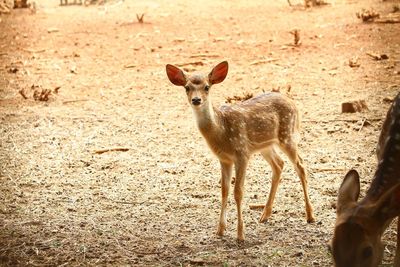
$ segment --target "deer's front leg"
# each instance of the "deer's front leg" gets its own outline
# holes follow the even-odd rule
[[[245,159],[243,159],[235,163],[235,167],[236,175],[234,191],[234,196],[237,208],[238,225],[237,226],[237,239],[240,241],[244,241],[245,237],[244,230],[244,225],[242,213],[242,202],[244,193],[244,189],[245,175],[248,161]]]
[[[226,213],[230,183],[232,175],[232,163],[227,163],[220,161],[221,167],[221,191],[222,197],[221,206],[221,210],[218,228],[217,231],[217,235],[222,236],[223,236],[227,223]]]

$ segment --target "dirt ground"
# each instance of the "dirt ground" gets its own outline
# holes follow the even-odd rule
[[[234,1],[195,1],[173,0],[109,2],[98,6],[60,6],[58,1],[37,1],[37,10],[19,9],[0,18],[0,266],[28,265],[33,266],[124,265],[143,266],[330,266],[332,262],[326,246],[333,233],[337,189],[347,169],[356,168],[362,176],[362,195],[368,186],[376,166],[375,148],[381,125],[392,98],[400,89],[400,24],[363,23],[354,14],[364,8],[373,8],[382,14],[388,14],[399,1],[330,1],[331,5],[305,9],[299,6],[289,7],[287,1],[242,0]],[[236,243],[236,208],[230,195],[227,234],[221,239],[215,235],[220,208],[219,163],[209,150],[197,129],[183,89],[172,86],[165,75],[165,63],[179,64],[188,70],[208,70],[224,59],[230,63],[230,72],[223,84],[211,88],[214,105],[224,104],[225,98],[246,93],[256,94],[280,88],[284,94],[291,85],[290,94],[302,112],[302,136],[300,151],[309,172],[309,190],[317,221],[311,225],[306,223],[300,182],[286,156],[282,182],[278,190],[272,218],[265,224],[257,223],[263,210],[249,210],[249,204],[264,204],[270,188],[271,169],[258,154],[252,159],[247,174],[244,215],[247,240],[242,244]],[[341,102],[365,99],[370,110],[351,114],[341,114]],[[384,264],[393,260],[395,228],[386,231]],[[300,29],[301,46],[293,46],[292,29]],[[374,60],[368,52],[388,55],[388,60]],[[98,155],[96,150],[125,147],[128,151],[110,151]],[[35,90],[45,95],[34,95],[48,101],[34,101],[33,96]],[[145,14],[143,24],[137,23],[136,14]],[[360,67],[349,67],[349,60],[354,60]]]

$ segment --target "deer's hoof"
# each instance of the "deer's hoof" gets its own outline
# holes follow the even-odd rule
[[[217,230],[216,234],[221,237],[223,236],[225,231],[225,227],[220,225]]]
[[[314,223],[315,222],[315,218],[313,216],[308,218],[307,219],[307,223]]]

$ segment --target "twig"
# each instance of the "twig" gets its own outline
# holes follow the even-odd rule
[[[358,122],[361,120],[359,119],[332,119],[330,120],[304,120],[301,122],[310,123],[320,123],[337,122]],[[380,121],[384,119],[382,118],[370,118],[372,119],[365,118],[366,120],[371,121]]]
[[[358,132],[360,132],[364,126],[367,119],[365,118],[363,118],[360,128],[359,127]]]
[[[94,151],[94,153],[98,154],[102,154],[107,152],[120,151],[125,152],[129,150],[129,148],[109,148],[107,149],[103,149]]]
[[[400,23],[400,19],[396,18],[388,18],[386,19],[377,19],[373,21],[376,23],[389,24],[393,24]]]
[[[57,28],[50,28],[46,31],[48,31],[48,33],[59,32],[59,29]]]
[[[75,100],[70,100],[64,101],[61,103],[66,104],[76,102],[80,102],[89,101],[89,99],[77,99]]]
[[[262,209],[266,206],[263,204],[249,204],[249,207],[251,210]]]
[[[128,64],[123,66],[125,67],[123,68],[136,68],[137,66],[137,64]]]
[[[22,89],[18,91],[24,99],[28,99],[28,98],[25,93],[23,89]]]
[[[70,33],[71,34],[93,34],[102,35],[106,35],[106,33],[98,32],[93,32],[86,30],[84,31],[78,31]]]
[[[254,94],[246,92],[248,93],[246,93],[242,96],[236,96],[236,95],[232,97],[227,97],[225,102],[227,103],[242,102],[246,100],[250,99],[254,96],[252,95]]]
[[[347,170],[343,168],[344,169],[334,168],[313,168],[312,171],[315,172],[342,172]]]
[[[32,49],[26,49],[22,48],[22,50],[27,52],[34,53],[39,53],[44,52],[47,50],[45,49],[34,50]]]
[[[192,62],[184,63],[176,64],[176,66],[180,67],[192,65],[193,66],[203,66],[204,64],[203,62],[199,61],[194,61],[196,62]]]
[[[220,55],[212,54],[207,55],[209,54],[198,54],[196,55],[191,55],[190,58],[198,58],[205,57],[214,58],[218,58],[219,56]]]
[[[143,24],[144,22],[144,15],[146,14],[142,13],[140,17],[137,13],[136,16],[137,19],[139,24],[140,23]]]
[[[368,52],[365,54],[371,57],[376,60],[381,60],[388,59],[388,56],[385,54],[375,54],[371,52]]]
[[[301,44],[300,37],[300,30],[296,29],[294,29],[288,33],[292,34],[294,37],[294,46],[299,46]]]
[[[356,16],[364,22],[373,22],[375,19],[380,17],[380,14],[374,10],[372,9],[369,10],[363,9],[359,12],[356,12]]]
[[[258,60],[254,61],[249,64],[250,65],[256,65],[272,62],[277,61],[280,59],[272,58],[268,58],[270,59]]]

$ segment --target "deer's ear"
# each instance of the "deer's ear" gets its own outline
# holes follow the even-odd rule
[[[355,204],[359,198],[360,188],[359,176],[358,172],[354,170],[350,170],[345,176],[339,189],[338,197],[337,202],[337,213],[339,214],[349,206],[349,204]]]
[[[179,68],[173,65],[167,64],[166,67],[166,72],[169,79],[173,84],[179,86],[183,86],[185,85],[187,81],[185,73]]]
[[[221,82],[226,78],[228,71],[228,62],[226,61],[224,61],[215,66],[209,74],[209,80],[210,84],[217,84]]]
[[[373,212],[374,216],[378,216],[384,219],[384,220],[391,219],[400,215],[400,184],[397,184],[391,188],[380,197],[377,201],[373,208]]]

